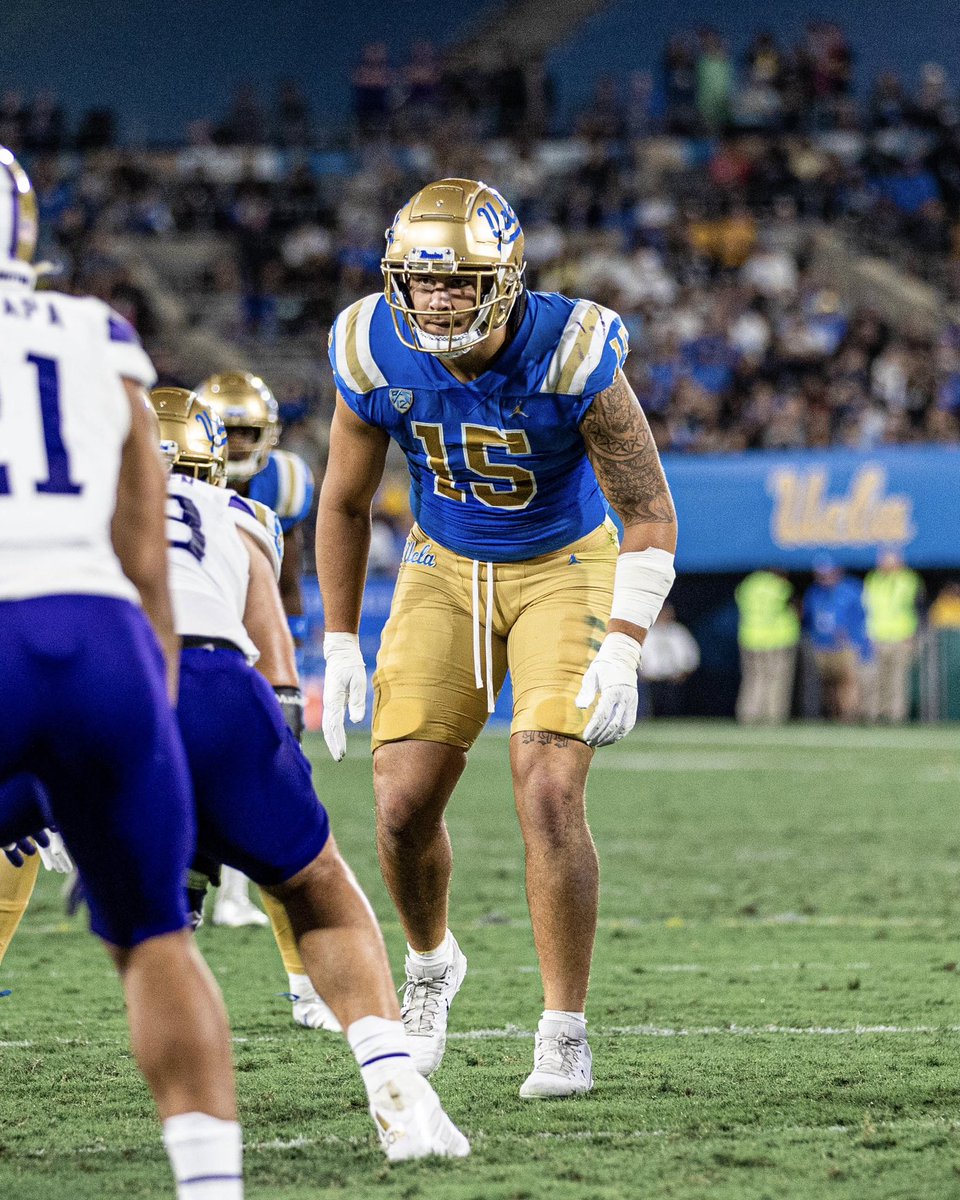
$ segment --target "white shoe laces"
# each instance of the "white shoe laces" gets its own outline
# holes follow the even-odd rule
[[[438,978],[426,978],[414,980],[408,980],[404,988],[402,1006],[404,1021],[408,1031],[411,1032],[408,1018],[416,1021],[417,1027],[416,1031],[430,1033],[440,1013],[440,1005],[452,966]]]
[[[553,1037],[540,1035],[537,1043],[535,1065],[535,1070],[567,1076],[571,1076],[583,1070],[580,1060],[584,1040],[572,1038],[564,1034]]]

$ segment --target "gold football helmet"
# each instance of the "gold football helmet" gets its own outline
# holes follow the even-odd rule
[[[36,272],[31,264],[38,240],[38,207],[35,193],[28,176],[9,149],[0,146],[0,280],[12,277],[32,283]]]
[[[212,484],[221,486],[225,485],[228,452],[226,431],[218,413],[194,392],[178,387],[158,387],[150,391],[150,402],[158,418],[161,453],[170,468]]]
[[[227,478],[231,483],[247,481],[263,468],[271,448],[277,444],[280,428],[278,404],[273,394],[260,377],[248,372],[232,371],[212,375],[196,387],[198,396],[218,413],[226,429],[231,448],[227,468]]]
[[[411,349],[449,357],[458,356],[484,340],[494,330],[504,326],[523,287],[524,239],[519,220],[499,191],[480,181],[451,178],[429,184],[400,209],[386,234],[387,244],[381,266],[385,282],[384,291],[399,339]],[[438,311],[414,308],[409,287],[410,276],[458,280],[472,286],[474,302],[471,307]],[[427,318],[432,324],[447,320],[448,328],[439,334],[428,333],[422,326]]]

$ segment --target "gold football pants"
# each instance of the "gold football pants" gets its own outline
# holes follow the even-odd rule
[[[610,613],[618,545],[615,527],[608,520],[585,537],[555,552],[519,562],[475,562],[441,547],[415,525],[408,539],[389,617],[383,633],[374,679],[373,746],[406,739],[433,741],[469,748],[486,722],[509,667],[515,696],[511,731],[548,731],[581,739],[588,715],[573,704],[584,674],[603,637]]]
[[[20,869],[11,865],[5,856],[0,855],[0,962],[2,962],[31,898],[40,867],[40,857],[38,853],[25,858],[24,864]]]

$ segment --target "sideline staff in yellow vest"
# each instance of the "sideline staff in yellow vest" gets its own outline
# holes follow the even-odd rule
[[[794,587],[782,572],[771,570],[760,570],[748,575],[737,587],[735,597],[739,612],[738,636],[741,664],[741,683],[736,706],[737,720],[741,723],[782,723],[788,719],[800,636],[800,622],[793,599]]]
[[[875,647],[876,663],[876,684],[868,704],[868,715],[871,719],[893,723],[903,723],[908,717],[910,672],[916,648],[916,637],[919,627],[919,605],[923,596],[923,583],[918,574],[904,565],[903,559],[897,551],[888,549],[880,552],[877,568],[868,573],[864,581],[863,599],[867,617],[868,634]]]

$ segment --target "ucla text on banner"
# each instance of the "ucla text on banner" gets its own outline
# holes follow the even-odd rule
[[[679,572],[740,571],[769,565],[795,570],[809,569],[815,554],[826,551],[841,565],[863,569],[874,566],[878,547],[897,547],[912,567],[960,567],[960,448],[898,447],[867,453],[842,450],[815,452],[757,452],[719,456],[664,456],[664,465],[678,511],[680,533],[677,563]]]

